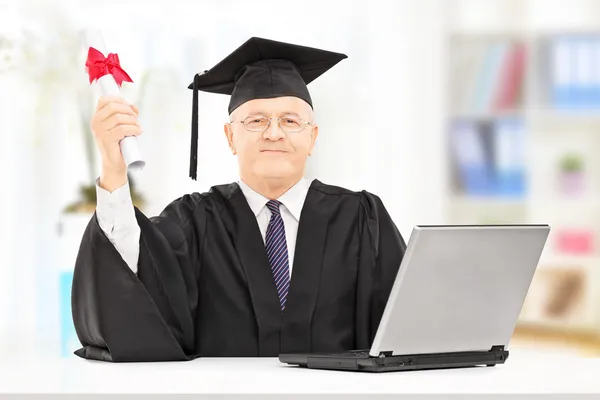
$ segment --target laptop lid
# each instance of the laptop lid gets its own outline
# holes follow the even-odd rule
[[[508,345],[550,230],[549,225],[482,225],[478,226],[416,226],[412,231],[409,242],[370,352],[370,356],[377,356],[383,352],[393,352],[393,355],[438,353],[468,351],[487,351],[496,345]]]

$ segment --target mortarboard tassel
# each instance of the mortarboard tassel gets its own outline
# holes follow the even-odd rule
[[[189,176],[195,181],[197,177],[197,161],[198,139],[198,98],[199,74],[195,74],[193,84],[192,127],[192,133],[190,155],[190,165]]]

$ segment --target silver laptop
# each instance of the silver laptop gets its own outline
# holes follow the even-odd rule
[[[508,355],[508,345],[550,231],[549,225],[484,225],[462,226],[417,226],[413,229],[402,262],[371,348],[354,350],[341,354],[282,354],[279,358],[281,362],[310,368],[373,371],[384,371],[463,367],[482,365],[491,366],[505,362]]]

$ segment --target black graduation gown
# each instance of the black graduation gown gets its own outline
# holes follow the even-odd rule
[[[285,311],[281,311],[278,297],[258,224],[239,186],[235,183],[213,187],[209,192],[186,195],[170,203],[158,217],[148,218],[135,208],[137,221],[141,229],[138,275],[130,269],[102,231],[94,214],[84,234],[76,262],[72,290],[72,312],[77,335],[83,347],[75,352],[80,357],[114,362],[135,361],[170,361],[219,356],[244,357],[275,356],[291,352],[333,352],[370,348],[406,247],[404,240],[378,197],[365,191],[353,192],[314,180],[311,184],[301,213],[291,280]]]

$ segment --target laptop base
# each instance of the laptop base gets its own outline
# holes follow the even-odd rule
[[[369,356],[369,351],[355,351],[337,354],[332,353],[326,354],[280,354],[279,362],[311,369],[346,370],[356,371],[375,372],[405,371],[416,370],[471,367],[480,366],[493,366],[504,363],[509,356],[509,352],[502,346],[494,346],[488,351],[461,352],[407,355],[389,355],[384,352],[378,357]]]

